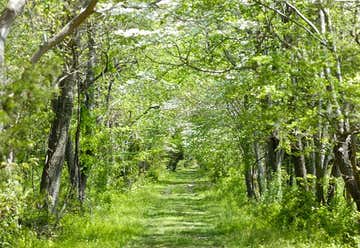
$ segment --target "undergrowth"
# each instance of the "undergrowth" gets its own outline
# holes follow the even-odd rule
[[[124,247],[129,241],[146,233],[145,227],[153,220],[144,217],[149,215],[149,208],[159,214],[173,209],[182,209],[180,213],[190,211],[184,207],[197,208],[191,204],[208,204],[208,206],[197,206],[201,209],[206,209],[206,216],[214,216],[216,239],[224,247],[234,248],[249,247],[356,247],[360,246],[359,216],[353,205],[344,201],[340,191],[330,206],[318,204],[315,197],[312,193],[302,191],[295,187],[288,187],[282,193],[282,198],[277,198],[270,190],[263,196],[255,200],[247,200],[243,183],[243,175],[236,170],[230,170],[227,176],[218,180],[215,186],[199,174],[184,174],[185,189],[180,182],[176,173],[161,174],[155,170],[150,179],[144,178],[127,190],[109,190],[101,192],[95,191],[89,193],[91,201],[87,202],[80,210],[78,206],[68,206],[66,213],[61,219],[57,219],[52,216],[43,215],[37,210],[36,205],[18,204],[22,202],[37,202],[28,198],[23,201],[15,191],[16,185],[8,185],[7,203],[12,202],[11,206],[6,213],[9,219],[1,219],[2,235],[5,241],[1,247],[70,247],[97,247],[106,248]],[[176,201],[166,194],[187,194],[190,189],[194,194],[193,203],[189,200],[186,205],[183,198]],[[207,196],[202,201],[196,200],[199,195]],[[158,176],[162,177],[161,181],[157,183]],[[199,234],[194,233],[194,238]],[[20,218],[26,215],[26,219]],[[169,189],[168,184],[172,183]]]
[[[15,213],[19,216],[27,216],[21,221],[17,220],[10,223],[2,233],[2,237],[7,238],[6,242],[2,242],[0,247],[18,248],[39,247],[65,247],[74,248],[93,247],[110,248],[123,247],[132,238],[141,234],[144,230],[143,219],[144,213],[151,202],[151,198],[152,178],[146,182],[139,182],[126,192],[117,190],[110,190],[100,193],[96,192],[91,197],[92,200],[87,202],[80,208],[80,206],[68,206],[64,215],[60,219],[55,216],[48,216],[44,211],[40,211],[34,206],[24,211],[24,213]]]
[[[256,200],[247,200],[244,187],[242,183],[243,175],[233,169],[228,176],[221,179],[217,185],[217,188],[213,195],[219,203],[223,209],[218,222],[218,227],[227,239],[228,247],[317,247],[321,248],[326,247],[360,247],[360,234],[359,215],[354,208],[353,204],[346,203],[341,196],[337,197],[331,206],[323,205],[318,204],[315,197],[312,193],[300,191],[295,186],[283,192],[281,200],[270,196],[265,196]]]

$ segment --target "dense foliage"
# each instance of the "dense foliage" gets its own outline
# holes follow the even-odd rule
[[[90,1],[43,1],[10,0],[0,2],[2,12],[0,19],[0,247],[20,247],[32,242],[34,246],[49,244],[59,236],[64,245],[70,246],[77,237],[65,238],[84,226],[90,237],[99,227],[88,220],[93,218],[100,222],[105,216],[117,218],[127,229],[110,221],[109,227],[112,231],[104,236],[109,247],[118,241],[111,240],[112,232],[124,233],[123,245],[131,237],[142,232],[141,226],[132,222],[131,216],[141,219],[151,200],[144,189],[136,191],[144,185],[152,185],[161,177],[186,164],[199,165],[204,178],[209,178],[211,199],[223,205],[225,210],[217,227],[230,238],[242,231],[242,240],[231,240],[243,246],[288,246],[293,241],[301,246],[340,245],[354,247],[359,244],[360,176],[358,151],[360,92],[360,4],[356,1],[315,0],[311,1],[226,0]],[[129,195],[134,189],[143,209],[137,209]],[[126,214],[129,207],[129,220],[115,214],[113,203]]]

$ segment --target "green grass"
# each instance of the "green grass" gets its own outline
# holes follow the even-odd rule
[[[143,232],[144,225],[142,220],[147,206],[150,192],[144,189],[128,194],[124,194],[116,192],[109,192],[105,195],[99,197],[99,202],[93,208],[91,212],[83,215],[73,214],[66,215],[61,221],[59,225],[54,231],[50,238],[43,237],[35,239],[33,234],[26,237],[19,241],[16,247],[66,247],[73,248],[94,247],[123,247],[133,237],[138,235]]]
[[[153,205],[149,208],[144,217],[146,225],[144,234],[140,236],[130,242],[126,247],[217,247],[222,247],[222,239],[216,228],[216,219],[219,218],[219,214],[211,209],[217,209],[216,203],[209,198],[209,182],[204,178],[192,167],[187,169],[183,169],[175,173],[170,173],[158,183],[154,189],[156,199]]]
[[[157,247],[161,248],[222,247],[236,248],[245,247],[339,247],[354,247],[355,242],[347,246],[331,238],[321,230],[309,234],[307,230],[297,231],[281,228],[275,223],[271,223],[272,209],[254,208],[255,204],[236,200],[230,197],[223,191],[215,191],[208,179],[202,175],[196,167],[180,169],[176,172],[164,172],[156,183],[149,183],[139,186],[134,190],[124,193],[114,191],[98,195],[91,212],[84,215],[67,215],[62,220],[59,227],[50,238],[34,239],[34,233],[25,234],[15,247],[85,247],[114,248],[118,247],[137,248]]]

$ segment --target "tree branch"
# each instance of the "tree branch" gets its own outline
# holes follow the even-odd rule
[[[295,6],[291,4],[287,1],[285,1],[285,4],[295,11],[295,13],[311,27],[317,34],[321,36],[321,33],[320,32],[314,24],[299,11]]]
[[[32,64],[36,64],[45,53],[58,44],[64,40],[66,36],[67,36],[71,33],[83,23],[94,11],[94,9],[98,1],[99,0],[91,0],[87,7],[82,11],[62,28],[59,33],[58,33],[50,39],[42,44],[37,51],[33,54],[31,58],[31,62]]]
[[[160,109],[160,106],[158,105],[154,105],[149,107],[144,111],[144,112],[137,117],[136,116],[135,120],[131,121],[127,126],[131,127],[132,126],[144,116],[149,113],[150,110],[155,109]]]
[[[308,33],[314,38],[320,42],[323,45],[327,47],[327,41],[317,35],[304,25],[297,21],[292,18],[291,18],[279,10],[263,3],[259,1],[254,1],[258,4],[268,9],[273,11],[279,15],[286,18],[292,22],[293,23],[305,30]]]

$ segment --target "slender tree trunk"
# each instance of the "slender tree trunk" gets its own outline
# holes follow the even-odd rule
[[[337,188],[337,184],[336,179],[340,177],[341,177],[341,173],[337,165],[338,164],[333,164],[331,171],[331,177],[330,177],[328,189],[327,194],[327,204],[330,205],[334,198],[336,193]]]
[[[247,163],[245,162],[245,181],[246,185],[247,193],[248,198],[255,198],[256,195],[253,182],[253,172],[251,166]]]
[[[282,163],[284,156],[284,152],[282,149],[278,149],[279,141],[277,137],[276,137],[274,133],[267,141],[266,165],[267,177],[267,185],[270,190],[270,186],[272,186],[272,190],[276,192],[277,197],[280,198],[282,197],[282,180],[281,169]]]
[[[55,213],[56,211],[56,206],[60,189],[60,182],[63,165],[66,158],[68,158],[68,166],[72,168],[75,171],[70,171],[71,180],[75,180],[75,177],[77,170],[72,162],[71,141],[69,135],[70,124],[72,116],[73,102],[73,93],[77,78],[78,56],[76,33],[72,39],[71,51],[72,57],[68,67],[70,67],[70,72],[65,72],[66,76],[62,77],[59,83],[60,95],[52,101],[53,111],[55,115],[52,124],[48,142],[48,148],[40,185],[40,190],[46,197],[46,203],[50,212]]]
[[[341,101],[338,101],[338,96],[333,81],[330,67],[325,68],[325,69],[325,75],[329,82],[329,87],[328,89],[331,95],[334,108],[334,112],[336,119],[335,144],[333,149],[335,158],[334,161],[334,166],[336,166],[340,169],[345,185],[347,191],[355,201],[358,211],[360,211],[360,177],[358,173],[357,166],[354,162],[356,163],[356,159],[354,160],[352,156],[356,153],[356,146],[352,146],[353,142],[354,136],[351,132],[351,129],[348,114],[351,107],[340,92]],[[333,31],[330,13],[328,9],[320,9],[320,19],[322,26],[322,32],[327,26],[331,39],[332,37],[331,44],[332,46],[330,50],[331,54],[335,59],[336,63],[335,71],[335,75],[339,84],[342,85],[342,76],[340,59],[337,53],[337,46],[335,36],[333,35]],[[342,103],[343,109],[340,105],[340,102]]]
[[[303,153],[303,146],[301,138],[298,138],[297,145],[294,151],[296,153],[295,166],[295,175],[296,177],[300,177],[304,179],[306,179],[307,169],[306,171],[305,157]]]
[[[360,187],[360,169],[357,158],[357,154],[358,148],[357,150],[358,144],[358,138],[356,134],[352,134],[351,137],[350,154],[350,159],[355,178],[359,185]]]
[[[66,148],[68,141],[68,136],[70,123],[72,114],[73,100],[73,84],[74,84],[72,76],[68,76],[59,83],[60,91],[60,96],[53,100],[53,110],[55,114],[48,142],[48,148],[40,186],[40,191],[46,195],[47,199],[47,205],[50,211],[54,213],[59,194],[61,174],[64,161]]]
[[[78,111],[80,115],[78,118],[78,125],[76,135],[76,145],[75,160],[79,170],[78,199],[79,197],[80,203],[84,201],[86,196],[85,194],[86,186],[89,170],[91,165],[86,161],[80,161],[79,157],[82,152],[85,156],[92,157],[93,155],[92,148],[88,146],[85,151],[81,149],[79,141],[82,129],[84,127],[83,134],[86,141],[93,135],[92,126],[95,123],[92,117],[92,113],[94,106],[94,85],[95,81],[94,72],[95,62],[96,58],[95,43],[93,36],[94,34],[92,25],[88,23],[87,31],[88,41],[87,45],[89,53],[88,58],[86,77],[85,81],[79,88],[79,104],[80,109]],[[83,122],[83,118],[85,118],[86,122]]]
[[[322,140],[326,137],[327,133],[328,125],[328,123],[323,124],[320,118],[319,125],[319,130],[317,135],[313,138],[314,140],[315,151],[314,153],[315,161],[316,189],[316,193],[317,199],[319,203],[325,203],[324,187],[328,161],[329,156],[330,155],[326,156],[326,149],[324,144]]]
[[[254,142],[254,149],[255,157],[257,165],[257,179],[259,190],[259,194],[261,195],[265,192],[266,188],[265,173],[264,165],[262,161],[263,159],[260,154],[260,148],[258,143],[256,142]]]
[[[346,134],[344,135],[337,135],[337,139],[336,144],[334,148],[335,159],[334,163],[340,170],[347,190],[355,202],[357,207],[358,211],[360,211],[360,192],[359,181],[357,181],[357,177],[353,170],[353,167],[351,163],[351,134]]]
[[[305,162],[305,157],[303,153],[303,146],[302,141],[300,137],[297,138],[297,143],[296,145],[292,147],[292,151],[293,155],[292,155],[294,166],[295,177],[299,179],[300,177],[302,181],[298,184],[307,189],[307,185],[306,178],[307,174]]]
[[[65,156],[68,168],[70,182],[72,189],[77,190],[78,188],[78,174],[79,172],[75,162],[75,158],[73,149],[73,145],[71,139],[71,138],[69,135],[66,147]]]
[[[268,178],[266,179],[269,181],[272,179],[273,175],[277,170],[277,150],[279,142],[277,138],[273,135],[267,140],[266,163],[266,167],[267,173]]]
[[[288,178],[287,183],[289,186],[293,186],[295,181],[295,177],[294,166],[292,162],[292,157],[288,156],[286,163],[287,175],[289,175],[289,180]]]

